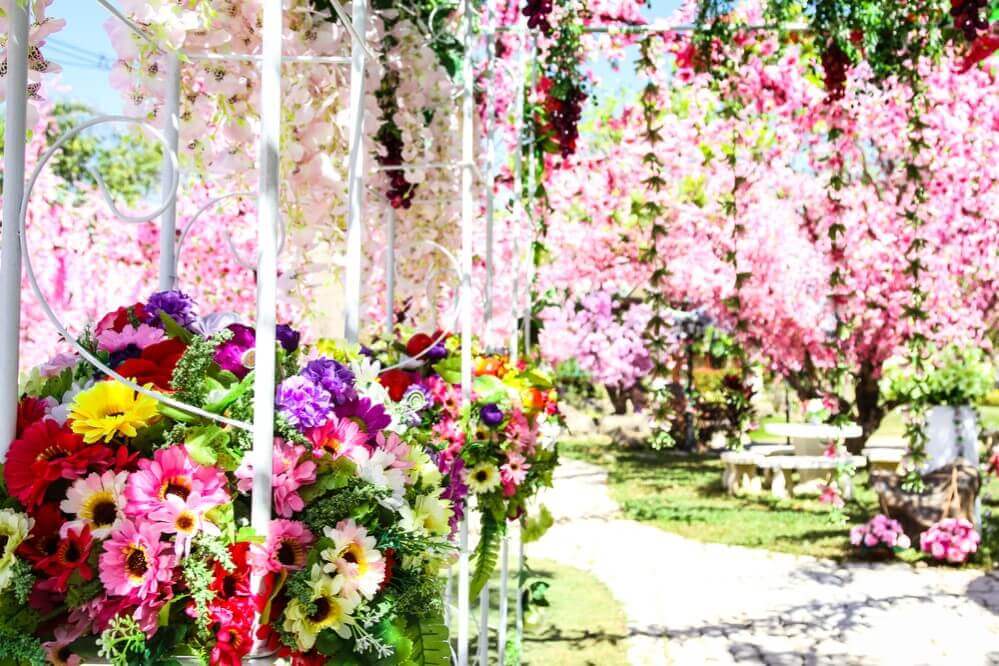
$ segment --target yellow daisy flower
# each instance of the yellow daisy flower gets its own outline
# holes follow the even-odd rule
[[[472,493],[481,494],[487,493],[499,487],[501,481],[498,470],[495,466],[488,463],[481,463],[466,472],[466,477],[465,481]]]
[[[102,381],[76,396],[72,403],[70,413],[71,427],[74,432],[83,436],[85,442],[94,443],[100,441],[109,442],[118,434],[128,437],[135,437],[139,429],[146,427],[156,418],[158,411],[156,400],[115,381]]]
[[[321,338],[316,342],[315,347],[316,351],[322,356],[335,360],[343,364],[348,364],[352,361],[360,358],[360,345],[348,343],[344,341],[325,338]]]
[[[10,509],[0,509],[0,591],[4,590],[10,583],[13,577],[16,550],[26,537],[32,526],[33,520],[21,513],[16,512]]]
[[[317,563],[312,570],[309,584],[312,590],[311,601],[315,609],[309,612],[297,598],[291,600],[285,610],[283,626],[284,630],[295,635],[297,646],[301,651],[309,651],[314,647],[318,634],[325,629],[330,629],[342,638],[347,638],[351,635],[350,626],[355,623],[352,613],[361,600],[359,596],[341,597],[342,577],[335,578],[325,575]]]

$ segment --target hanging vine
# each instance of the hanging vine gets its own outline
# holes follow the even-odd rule
[[[385,195],[393,208],[409,209],[419,186],[406,178],[404,154],[406,147],[402,130],[395,121],[399,106],[397,96],[405,63],[391,57],[400,42],[393,32],[393,28],[403,21],[409,22],[426,37],[429,46],[446,72],[452,79],[459,73],[464,53],[464,47],[458,35],[448,28],[459,4],[454,0],[374,0],[371,9],[381,17],[383,28],[378,50],[378,57],[383,73],[378,88],[374,94],[379,110],[379,124],[374,137],[384,150],[376,158],[380,166],[391,168],[385,172],[389,182]],[[332,7],[332,0],[311,0],[313,8],[326,13],[330,21],[339,21]],[[428,108],[423,111],[428,124],[432,118],[434,110]]]
[[[905,312],[911,323],[908,345],[910,361],[917,375],[922,373],[927,351],[927,333],[922,330],[927,294],[919,278],[926,268],[922,258],[926,243],[920,232],[925,223],[920,207],[926,202],[925,179],[927,147],[922,116],[926,103],[926,91],[920,68],[927,61],[937,60],[947,48],[968,51],[968,66],[985,58],[999,46],[999,41],[992,36],[993,24],[999,17],[999,2],[984,0],[915,0],[903,3],[874,0],[817,0],[803,3],[799,0],[772,0],[766,4],[764,27],[782,29],[789,24],[802,23],[820,51],[829,103],[837,103],[843,96],[850,68],[861,61],[867,62],[875,82],[897,81],[908,93],[908,149],[899,185],[899,201],[905,201],[905,216],[913,235],[904,251],[911,296]],[[696,24],[702,51],[717,78],[730,76],[732,72],[710,60],[710,50],[715,41],[729,36],[731,15],[736,3],[731,0],[704,0],[699,6]],[[925,460],[925,436],[921,406],[916,404],[906,430],[910,441],[911,468],[904,483],[914,491],[922,487],[918,469]],[[839,163],[829,183],[830,202],[835,215],[843,165]],[[844,229],[835,221],[829,228],[832,255],[841,250],[837,242]],[[842,276],[834,270],[829,282],[834,299]],[[837,338],[848,323],[837,320]],[[835,139],[841,129],[833,124],[831,138]]]
[[[658,154],[657,146],[663,140],[660,116],[661,91],[656,78],[656,43],[662,37],[650,33],[639,42],[639,56],[636,62],[636,74],[646,80],[639,100],[644,122],[643,136],[648,148],[642,160],[647,172],[642,182],[646,189],[646,196],[638,205],[637,215],[648,225],[649,233],[647,243],[640,251],[638,258],[650,268],[648,303],[653,310],[645,333],[646,343],[653,365],[651,373],[654,432],[650,443],[656,448],[672,446],[676,443],[671,434],[671,420],[674,416],[671,407],[672,393],[669,387],[671,377],[669,335],[673,322],[669,315],[670,303],[666,288],[670,272],[663,253],[657,251],[666,241],[669,231],[660,198],[667,185],[664,175],[664,166]]]

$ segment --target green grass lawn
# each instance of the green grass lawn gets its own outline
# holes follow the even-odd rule
[[[532,559],[527,562],[530,568],[529,583],[541,581],[550,585],[547,599],[551,606],[537,607],[526,615],[522,664],[529,666],[598,666],[627,663],[627,629],[625,613],[606,586],[590,574],[575,568],[549,561]],[[490,631],[490,664],[496,664],[496,630],[498,619],[498,595],[494,592],[491,596]],[[471,655],[476,655],[479,611],[476,603],[473,613]],[[513,637],[515,591],[510,589],[508,636]],[[513,650],[508,649],[507,663],[513,663]],[[493,590],[499,589],[494,579]]]
[[[722,464],[715,456],[693,456],[672,452],[619,448],[611,445],[604,439],[564,441],[559,447],[562,454],[596,463],[608,469],[611,493],[628,517],[653,524],[667,531],[702,541],[763,548],[775,551],[840,559],[849,558],[848,526],[866,520],[878,510],[876,493],[867,488],[867,475],[862,470],[855,478],[856,496],[843,510],[847,522],[835,521],[829,507],[813,499],[775,499],[766,493],[756,496],[733,497],[721,485]],[[985,493],[994,497],[985,503],[999,512],[999,482],[993,478]]]

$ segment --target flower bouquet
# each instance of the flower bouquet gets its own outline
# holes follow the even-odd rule
[[[850,531],[850,543],[866,556],[877,557],[883,557],[892,556],[911,547],[911,543],[907,535],[903,532],[901,523],[882,514],[878,514],[865,524],[854,526]]]
[[[431,449],[445,478],[445,497],[454,502],[453,530],[468,508],[469,496],[474,496],[481,519],[481,536],[475,551],[475,566],[471,580],[471,592],[474,597],[488,580],[496,564],[500,542],[508,520],[517,520],[525,514],[529,500],[543,487],[550,487],[557,460],[556,444],[562,428],[557,397],[550,375],[539,367],[523,360],[514,365],[507,356],[473,351],[474,374],[471,406],[461,409],[461,354],[459,338],[438,331],[432,336],[419,332],[405,341],[377,342],[377,355],[396,366],[379,376],[391,399],[405,402],[418,392],[425,397],[427,405],[422,412],[423,432],[430,433],[424,444]]]
[[[946,518],[933,525],[920,535],[921,550],[936,560],[952,564],[963,564],[976,552],[981,541],[980,536],[970,521],[962,518]]]
[[[250,433],[234,424],[251,422],[255,332],[226,315],[196,316],[194,303],[180,292],[164,292],[108,315],[79,339],[81,346],[124,377],[204,412],[199,417],[103,376],[76,354],[61,354],[29,374],[19,406],[16,435],[5,460],[0,498],[0,664],[80,663],[80,655],[97,655],[114,665],[167,664],[186,654],[202,663],[236,665],[253,650],[287,657],[294,664],[448,664],[448,633],[442,621],[440,570],[452,557],[449,535],[450,502],[443,498],[442,476],[423,448],[407,445],[396,431],[411,417],[398,405],[385,403],[376,362],[303,355],[298,334],[286,325],[278,329],[273,494],[274,519],[265,534],[255,534],[248,521],[253,470],[249,468]]]

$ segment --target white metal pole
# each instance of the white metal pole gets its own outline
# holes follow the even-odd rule
[[[474,211],[472,194],[474,150],[472,40],[472,9],[469,0],[463,1],[464,44],[465,56],[462,67],[462,121],[461,220],[461,255],[460,260],[461,282],[460,292],[461,350],[461,380],[463,405],[471,405],[472,375],[472,337],[471,282]],[[466,518],[462,523],[462,540],[459,564],[458,613],[458,666],[467,666],[469,645],[469,572]]]
[[[468,537],[468,519],[467,515],[459,522],[459,549],[457,593],[457,666],[468,666],[469,637],[469,589],[470,583]]]
[[[488,581],[483,587],[480,593],[479,600],[480,617],[479,618],[479,630],[477,646],[477,658],[479,666],[488,666],[489,642],[489,632],[490,586]]]
[[[170,173],[174,167],[171,154],[164,153],[161,175],[161,189],[163,197],[171,202],[161,215],[159,249],[159,290],[169,290],[175,287],[177,278],[176,245],[176,211],[175,180],[180,175]],[[163,134],[166,141],[165,150],[177,155],[179,146],[180,71],[179,55],[175,52],[170,52],[166,57],[166,68],[164,118]]]
[[[7,5],[9,28],[7,46],[6,111],[3,190],[3,229],[0,238],[0,462],[4,459],[8,448],[15,435],[18,397],[18,387],[21,261],[21,247],[18,233],[20,212],[24,186],[26,127],[28,31],[29,17],[28,3],[17,0],[8,0]]]
[[[527,217],[529,226],[527,239],[528,243],[527,276],[525,288],[524,341],[525,357],[529,357],[531,350],[531,323],[533,304],[533,292],[535,268],[534,246],[537,208],[534,201],[536,186],[536,173],[538,166],[535,162],[533,145],[536,139],[533,122],[528,129],[528,145],[530,149],[527,167]],[[536,69],[537,37],[532,37],[529,62],[528,94],[532,94],[535,86]]]
[[[352,40],[350,80],[350,150],[348,176],[348,212],[346,248],[344,337],[348,342],[357,343],[360,334],[361,278],[363,258],[362,247],[363,223],[365,190],[364,185],[364,109],[365,45],[356,38]],[[354,0],[352,8],[352,21],[356,34],[363,36],[366,32],[367,0]]]
[[[389,205],[386,233],[387,239],[385,258],[386,290],[385,331],[387,338],[393,337],[394,323],[395,285],[396,271],[395,245],[396,235],[396,216],[395,209]]]
[[[277,252],[279,220],[279,166],[282,99],[281,71],[282,27],[282,0],[265,0],[263,4],[263,28],[260,103],[260,151],[259,158],[257,297],[256,334],[254,381],[253,473],[251,525],[257,536],[264,537],[268,534],[271,520],[275,375]]]
[[[485,121],[486,125],[486,160],[485,171],[486,203],[486,239],[485,260],[486,264],[484,317],[486,334],[492,333],[490,325],[493,313],[494,265],[494,174],[496,121],[494,117],[495,113],[495,104],[493,95],[486,95]],[[485,41],[486,74],[489,86],[492,87],[494,77],[493,56],[495,35],[492,25],[492,5],[487,1],[485,11],[486,32]]]
[[[524,576],[524,551],[522,523],[518,521],[517,540],[518,553],[517,582],[516,586],[517,594],[515,602],[515,636],[518,648],[517,653],[517,661],[518,665],[522,661],[524,621],[523,594],[522,588]]]
[[[499,617],[497,628],[497,646],[498,662],[501,666],[505,666],[506,660],[506,642],[508,615],[509,565],[509,535],[505,533],[501,541],[500,560],[500,587],[498,607]]]
[[[520,264],[521,246],[520,241],[521,213],[523,209],[523,147],[524,101],[526,70],[527,63],[525,54],[521,44],[514,110],[514,130],[515,142],[514,149],[513,194],[512,200],[513,214],[512,234],[513,238],[513,259],[512,310],[513,323],[510,343],[511,361],[514,366],[519,362],[519,337],[520,331],[518,323],[520,303]],[[518,24],[523,22],[522,18]]]

